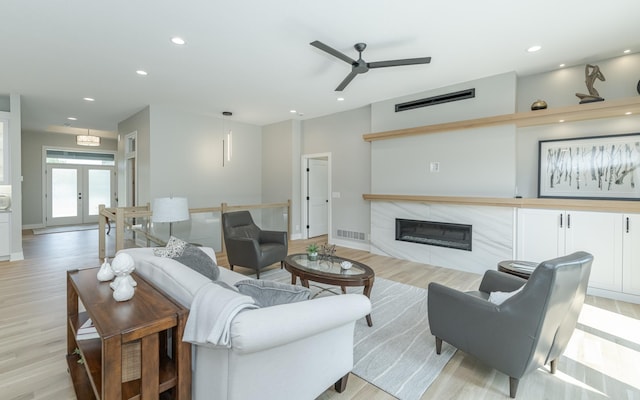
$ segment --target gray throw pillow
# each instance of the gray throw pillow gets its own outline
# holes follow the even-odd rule
[[[199,248],[191,244],[186,244],[180,256],[172,257],[171,258],[183,264],[201,274],[214,281],[219,277],[219,268],[215,262],[205,253]]]
[[[249,279],[236,282],[235,285],[241,293],[252,297],[260,307],[267,307],[275,305],[298,302],[310,299],[311,292],[310,289],[300,286],[277,282],[273,281]]]

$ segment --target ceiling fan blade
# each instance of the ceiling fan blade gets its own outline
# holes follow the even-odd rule
[[[313,46],[334,56],[335,57],[340,59],[350,64],[357,64],[357,62],[351,58],[339,51],[332,48],[321,42],[316,40],[309,44]]]
[[[340,84],[335,90],[336,91],[342,91],[355,77],[358,73],[354,71],[352,71]]]
[[[423,64],[427,64],[431,62],[431,57],[424,57],[420,58],[404,59],[384,61],[366,63],[369,68],[375,68],[388,67],[410,65]]]

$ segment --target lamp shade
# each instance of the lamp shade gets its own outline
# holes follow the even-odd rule
[[[183,197],[167,197],[163,198],[158,198],[154,200],[153,207],[153,214],[152,218],[154,222],[162,223],[165,222],[175,222],[189,220],[190,217],[187,198]]]

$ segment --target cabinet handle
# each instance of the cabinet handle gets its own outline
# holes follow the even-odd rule
[[[570,229],[571,228],[570,224],[571,226],[570,221],[570,214],[567,214],[567,229]]]
[[[626,217],[626,233],[629,233],[630,229],[630,224],[629,217]]]
[[[564,227],[563,226],[563,214],[560,214],[560,228]]]

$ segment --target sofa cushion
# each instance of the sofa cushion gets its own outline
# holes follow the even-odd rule
[[[501,304],[505,301],[518,293],[523,289],[525,285],[523,285],[518,289],[514,291],[510,292],[504,292],[500,291],[490,292],[489,296],[488,301],[497,305]]]
[[[197,246],[187,243],[182,252],[179,256],[170,257],[212,280],[217,280],[219,276],[219,268],[212,258],[207,255]]]
[[[161,257],[165,257],[174,258],[180,256],[183,252],[188,243],[184,241],[173,236],[172,235],[164,248],[159,247],[153,249],[154,255]]]
[[[308,300],[311,293],[310,289],[300,286],[272,281],[264,280],[246,279],[235,283],[235,285],[241,293],[252,297],[260,307],[267,307],[280,304],[291,303]]]

